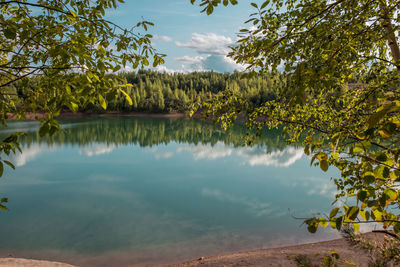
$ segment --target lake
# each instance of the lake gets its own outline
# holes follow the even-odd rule
[[[14,122],[0,132],[3,137],[14,131],[24,131],[29,134],[21,142],[24,151],[10,158],[16,166],[15,171],[7,167],[4,175],[0,182],[0,197],[9,197],[8,210],[0,212],[0,256],[28,257],[61,261],[82,266],[109,266],[111,262],[119,266],[170,263],[234,251],[281,246],[331,239],[339,236],[334,230],[320,228],[316,234],[309,234],[301,221],[292,216],[307,217],[317,212],[329,212],[336,188],[330,177],[337,176],[338,172],[330,169],[326,174],[316,167],[310,167],[310,158],[304,155],[301,146],[287,146],[280,130],[266,131],[253,147],[242,147],[245,130],[239,125],[225,132],[207,122],[188,119],[144,118],[88,118],[61,121],[62,131],[51,138],[40,139],[36,131],[40,125],[36,122]]]

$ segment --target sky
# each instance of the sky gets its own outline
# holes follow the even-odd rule
[[[226,7],[221,6],[215,9],[214,13],[208,17],[205,13],[200,13],[202,8],[197,5],[191,5],[189,0],[126,0],[126,3],[119,4],[118,9],[107,12],[107,18],[120,25],[126,28],[132,28],[138,21],[145,20],[153,22],[155,25],[149,29],[148,33],[153,34],[153,45],[157,52],[162,53],[167,55],[164,65],[157,67],[157,70],[164,72],[186,72],[201,71],[232,72],[235,70],[243,70],[244,67],[235,63],[232,59],[225,57],[229,50],[229,46],[234,44],[237,39],[237,34],[241,28],[252,26],[243,24],[255,10],[251,5],[249,0],[240,0],[238,5]],[[251,1],[258,3],[262,1]]]

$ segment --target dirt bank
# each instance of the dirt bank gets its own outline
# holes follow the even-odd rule
[[[367,251],[356,246],[350,245],[344,238],[334,240],[315,243],[305,244],[285,247],[264,249],[251,251],[240,252],[209,257],[201,257],[197,259],[181,263],[169,265],[170,267],[205,266],[258,266],[299,266],[296,262],[296,257],[301,256],[306,256],[312,262],[313,266],[322,266],[323,257],[330,255],[334,251],[338,253],[340,257],[337,263],[341,266],[367,266],[371,258]],[[382,234],[373,233],[369,233],[364,236],[373,242],[381,242],[383,238]]]

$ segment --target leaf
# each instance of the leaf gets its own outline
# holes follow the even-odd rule
[[[335,222],[336,222],[336,228],[339,232],[341,229],[343,220],[342,216],[340,217],[338,217]]]
[[[327,160],[323,160],[321,161],[320,161],[319,165],[321,169],[325,172],[328,170],[329,166],[329,165]]]
[[[396,222],[398,223],[395,223],[393,229],[395,232],[395,233],[399,233],[400,231],[400,222]]]
[[[339,208],[335,208],[331,210],[329,217],[331,219],[336,216],[339,210]]]
[[[364,152],[364,149],[361,147],[357,146],[353,148],[353,153],[360,153]]]
[[[16,37],[16,29],[12,27],[7,27],[3,32],[4,36],[9,39],[15,39]]]
[[[376,155],[376,160],[381,161],[379,162],[384,162],[388,160],[386,159],[388,159],[386,154],[383,152],[378,152]]]
[[[306,155],[310,155],[310,148],[308,143],[306,146],[305,144],[304,151],[305,156]]]
[[[324,218],[322,217],[317,220],[319,220],[319,224],[324,228],[326,228],[328,225],[328,221]]]
[[[368,211],[362,210],[360,210],[359,213],[362,218],[364,221],[368,221],[370,216]]]
[[[371,184],[375,182],[376,178],[372,175],[365,175],[367,176],[363,176],[363,180],[365,184]]]
[[[76,18],[79,16],[74,12],[75,11],[70,10],[71,15]]]
[[[268,5],[269,1],[264,1],[260,8],[261,9],[263,9]]]
[[[320,161],[325,160],[329,159],[328,158],[327,154],[323,152],[319,152],[316,157],[318,157],[316,158]]]
[[[9,161],[5,160],[2,161],[13,169],[15,170],[15,166]]]
[[[72,102],[71,103],[71,111],[72,109],[73,113],[76,113],[78,111],[79,107],[76,103]]]
[[[44,123],[43,123],[39,130],[39,135],[42,137],[46,135],[49,131],[49,124],[50,123],[46,122]]]
[[[390,174],[390,178],[391,180],[395,180],[399,178],[400,178],[400,171],[396,170],[393,170]]]
[[[133,104],[131,97],[127,94],[124,90],[120,89],[120,92],[123,93],[130,106],[134,105]]]
[[[349,208],[346,214],[347,217],[351,220],[355,220],[357,218],[359,211],[359,210],[358,206],[353,206]]]
[[[383,213],[377,209],[373,210],[374,219],[377,221],[382,221],[382,217]]]
[[[384,138],[389,138],[391,135],[391,133],[385,129],[382,129],[377,132]]]
[[[57,121],[53,120],[51,120],[50,123],[49,134],[50,136],[54,135],[57,131],[59,131],[60,126],[59,125]]]
[[[307,230],[311,233],[315,233],[317,231],[318,225],[318,224],[313,223],[311,224],[307,227]]]
[[[364,190],[360,190],[357,194],[357,198],[361,201],[364,202],[364,200],[368,199],[368,191]]]
[[[98,96],[99,102],[102,108],[105,110],[107,109],[107,104],[104,98],[100,93]]]
[[[375,127],[375,126],[390,110],[390,109],[396,104],[392,103],[384,107],[383,108],[383,109],[371,115],[367,123],[368,123],[368,127],[371,128]]]
[[[339,259],[340,258],[339,254],[335,251],[334,250],[331,254],[332,257],[336,259]]]
[[[384,189],[384,193],[388,198],[388,199],[393,201],[397,199],[398,195],[398,194],[395,190],[391,189],[386,189],[385,191]]]
[[[0,160],[0,177],[2,177],[4,169],[3,161],[2,163]]]
[[[353,266],[357,266],[357,265],[354,261],[350,260],[344,260],[344,263],[347,265]]]
[[[209,5],[206,10],[206,14],[209,15],[213,13],[213,9],[214,9],[212,5]]]

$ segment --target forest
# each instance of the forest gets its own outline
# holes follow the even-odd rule
[[[124,94],[119,91],[117,94],[110,97],[106,97],[107,105],[107,110],[103,108],[100,102],[79,103],[80,111],[92,113],[119,112],[145,112],[168,113],[178,113],[187,111],[189,105],[194,102],[209,99],[215,94],[227,90],[231,91],[247,101],[251,106],[255,107],[260,106],[268,100],[276,100],[281,91],[286,87],[286,80],[283,75],[279,74],[274,75],[270,74],[259,75],[252,77],[243,75],[242,73],[236,72],[231,74],[227,73],[207,72],[179,73],[170,74],[147,70],[140,70],[136,72],[122,72],[115,78],[114,85],[129,84],[123,88],[132,101],[132,106]],[[37,89],[36,84],[41,84],[40,78],[36,77],[26,78],[8,87],[7,89],[9,93],[17,96],[16,103],[22,103],[24,99],[33,94]],[[81,90],[76,86],[71,88],[72,91]],[[65,109],[69,109],[66,105]]]
[[[176,112],[184,112],[189,104],[197,101],[210,98],[212,95],[227,89],[240,94],[240,96],[247,100],[255,106],[259,106],[269,100],[276,99],[278,94],[283,88],[285,84],[285,79],[279,75],[262,75],[254,77],[243,77],[241,73],[224,74],[213,72],[197,72],[185,74],[181,73],[170,74],[151,71],[139,71],[138,73],[132,72],[119,74],[120,76],[134,86],[126,88],[126,92],[132,99],[133,104],[131,107],[124,96],[120,93],[115,100],[109,103],[108,110],[113,111],[125,112],[136,111],[159,112],[175,113]],[[101,107],[97,106],[89,106],[87,110],[94,109],[98,112]]]

